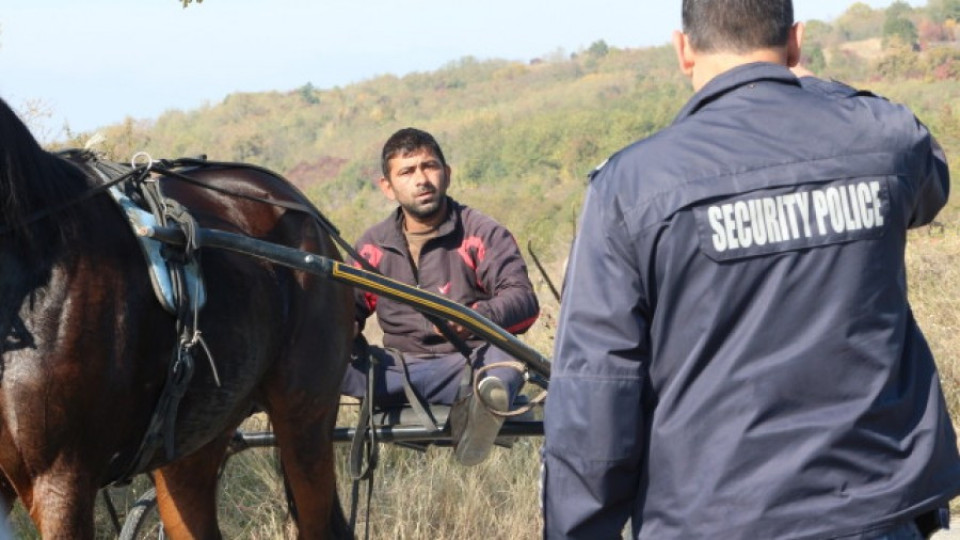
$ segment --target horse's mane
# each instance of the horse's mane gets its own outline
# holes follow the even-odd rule
[[[0,243],[6,235],[23,244],[24,248],[35,254],[61,243],[70,241],[77,233],[77,223],[78,209],[70,208],[31,223],[26,221],[46,209],[56,208],[77,197],[90,186],[87,176],[77,167],[63,159],[44,150],[18,116],[4,100],[0,99]]]

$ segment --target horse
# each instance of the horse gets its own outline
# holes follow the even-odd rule
[[[161,447],[144,452],[144,439],[180,343],[174,318],[154,296],[144,255],[126,219],[87,168],[43,149],[6,102],[0,99],[0,404],[0,500],[0,520],[18,496],[43,538],[94,539],[94,501],[100,487],[152,470],[161,520],[169,538],[221,538],[216,516],[217,473],[234,430],[255,407],[267,414],[275,432],[283,477],[300,538],[352,538],[336,493],[333,441],[340,385],[353,339],[353,302],[350,287],[240,254],[200,247],[199,258],[206,287],[206,302],[196,319],[206,354],[197,354],[193,375],[174,410],[172,452]],[[195,184],[166,174],[156,179],[165,193],[185,206],[200,226],[225,230],[337,259],[340,255],[328,232],[318,225],[319,213],[296,211],[296,206],[314,209],[300,191],[271,171],[241,164],[196,165],[189,173]],[[264,198],[288,203],[286,207],[264,204]]]

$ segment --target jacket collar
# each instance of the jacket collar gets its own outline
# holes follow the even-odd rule
[[[393,226],[388,228],[389,232],[387,236],[384,240],[384,246],[393,248],[401,251],[406,245],[406,240],[403,233],[403,223],[404,217],[401,208],[398,206],[391,217]],[[445,219],[438,227],[438,237],[443,237],[455,231],[460,220],[460,206],[452,197],[446,196],[446,206],[447,214]]]
[[[771,81],[800,86],[799,79],[786,67],[778,64],[763,62],[756,62],[742,65],[729,70],[713,78],[698,92],[689,101],[680,112],[673,123],[680,122],[692,115],[711,102],[736,89],[746,85],[760,81]]]

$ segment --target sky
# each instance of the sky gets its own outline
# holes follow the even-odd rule
[[[680,3],[661,0],[482,0],[206,0],[183,9],[180,0],[4,0],[0,10],[0,96],[17,110],[24,111],[33,103],[50,114],[44,121],[31,126],[42,141],[56,140],[65,124],[74,132],[86,132],[127,119],[152,119],[169,110],[189,110],[218,103],[232,92],[290,91],[309,83],[319,89],[335,88],[386,74],[402,75],[435,70],[462,57],[527,61],[561,51],[564,55],[584,49],[598,40],[622,49],[668,44],[672,30],[680,28]],[[794,0],[796,20],[831,20],[844,13],[854,0]],[[894,0],[864,0],[873,8],[887,7]],[[910,5],[926,5],[926,0],[910,0]]]

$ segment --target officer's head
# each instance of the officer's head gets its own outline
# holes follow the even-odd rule
[[[702,87],[710,78],[737,65],[760,61],[773,62],[792,67],[798,63],[803,27],[794,23],[792,0],[683,0],[682,7],[683,32],[674,32],[674,42],[682,71],[692,78],[695,89]]]
[[[684,0],[682,6],[683,32],[689,37],[691,46],[700,53],[719,52],[732,52],[745,53],[758,49],[786,46],[793,22],[793,9],[791,0]]]

